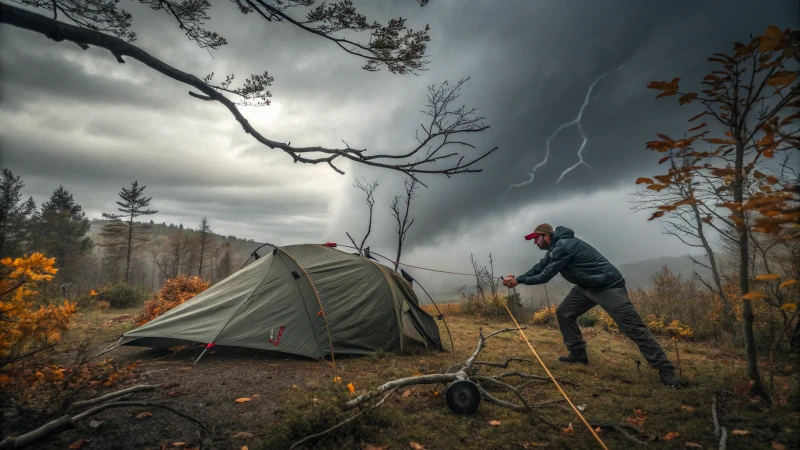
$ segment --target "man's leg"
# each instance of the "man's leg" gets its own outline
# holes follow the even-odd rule
[[[586,295],[584,290],[575,285],[557,308],[556,313],[558,324],[563,337],[564,343],[570,352],[570,354],[585,354],[585,350],[586,344],[582,337],[581,332],[576,320],[580,316],[596,305],[596,303]]]
[[[602,291],[589,293],[590,297],[597,303],[604,308],[625,334],[636,343],[644,357],[653,369],[674,371],[674,366],[668,359],[662,347],[649,331],[629,299],[627,288],[614,288]]]

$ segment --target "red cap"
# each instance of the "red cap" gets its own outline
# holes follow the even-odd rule
[[[539,225],[535,228],[533,232],[525,236],[525,240],[530,240],[534,239],[540,235],[553,234],[554,230],[552,226],[548,224],[544,223]]]

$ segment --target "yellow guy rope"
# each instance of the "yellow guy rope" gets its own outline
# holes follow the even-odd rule
[[[559,391],[592,434],[605,450],[608,450],[608,448],[572,402],[560,386],[532,346],[522,329],[506,304],[504,302],[503,304],[505,308],[532,352],[553,382]]]

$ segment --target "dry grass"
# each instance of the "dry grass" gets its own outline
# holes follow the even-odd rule
[[[339,404],[386,381],[416,374],[438,373],[467,358],[474,350],[481,327],[485,333],[514,325],[509,321],[476,318],[462,314],[457,304],[440,305],[452,332],[456,351],[454,355],[418,349],[403,355],[383,352],[363,357],[336,356],[341,383],[333,383],[331,364],[258,352],[210,352],[198,366],[190,366],[200,351],[187,351],[164,360],[154,360],[155,353],[127,347],[113,354],[116,359],[141,361],[133,383],[165,383],[178,380],[188,395],[172,398],[164,392],[154,393],[152,399],[190,413],[217,427],[214,445],[218,448],[285,448],[308,434],[316,433],[353,414],[340,411]],[[657,373],[644,363],[638,368],[634,360],[642,358],[634,344],[623,336],[607,333],[598,327],[585,330],[591,366],[564,365],[555,361],[564,350],[558,330],[528,324],[525,333],[555,376],[580,384],[562,386],[576,405],[585,405],[584,413],[589,422],[620,423],[637,419],[634,409],[643,412],[642,434],[636,436],[656,448],[684,448],[688,441],[709,449],[718,447],[718,438],[711,433],[711,397],[718,396],[720,423],[729,430],[728,449],[773,449],[772,441],[790,448],[798,448],[800,386],[787,360],[772,366],[762,361],[762,375],[773,383],[773,408],[736,393],[746,383],[745,364],[739,354],[701,343],[682,343],[680,349],[682,377],[689,385],[680,391],[666,390],[659,382]],[[575,433],[557,432],[524,414],[484,403],[470,416],[456,416],[447,408],[441,394],[444,386],[417,386],[393,395],[379,408],[356,420],[353,424],[310,444],[307,448],[364,449],[366,444],[388,448],[408,448],[413,441],[429,449],[515,449],[545,446],[552,448],[595,449],[598,445],[573,412],[563,403],[539,411],[551,421],[565,427],[571,423]],[[165,413],[139,432],[140,421],[131,418],[139,411],[117,411],[97,416],[124,436],[135,432],[137,445],[119,448],[159,447],[163,442],[193,439],[197,431],[191,424]],[[66,337],[68,344],[87,339],[112,339],[133,325],[110,321],[114,317],[139,311],[86,311]],[[486,361],[504,361],[511,356],[534,359],[518,334],[508,333],[491,338],[480,359]],[[82,428],[66,431],[42,448],[62,448],[79,437],[92,438],[94,444],[124,444],[106,433]],[[548,381],[534,382],[524,389],[525,396],[533,403],[560,399],[560,394]],[[612,430],[599,432],[609,448],[625,448],[634,445]],[[545,375],[538,363],[511,363],[510,369]],[[253,395],[252,403],[234,404],[234,398]],[[662,339],[671,358],[676,357],[672,341]],[[234,438],[237,431],[252,431],[251,439]],[[679,433],[676,439],[663,440],[670,433]],[[348,392],[346,384],[354,383],[355,393]],[[497,396],[513,401],[506,393],[496,392]],[[748,434],[731,434],[733,430],[746,430]],[[489,421],[500,421],[500,426],[490,426]],[[503,369],[483,369],[494,374]],[[442,340],[447,340],[443,325]],[[435,312],[429,304],[423,308]]]
[[[529,325],[526,334],[554,375],[581,384],[563,387],[576,405],[585,405],[585,418],[594,423],[625,423],[630,418],[636,418],[635,409],[644,412],[643,435],[636,436],[661,448],[684,448],[686,442],[698,443],[704,448],[715,448],[719,445],[711,426],[711,396],[719,396],[719,418],[729,431],[728,449],[772,449],[772,441],[796,449],[799,414],[791,411],[791,404],[797,405],[797,380],[791,377],[791,369],[786,363],[776,368],[774,378],[776,406],[771,409],[756,401],[735,394],[733,390],[746,384],[744,361],[737,355],[723,352],[703,344],[680,344],[681,370],[688,387],[678,391],[668,390],[660,384],[657,373],[644,362],[638,369],[634,359],[643,359],[635,346],[628,338],[596,329],[585,329],[591,366],[559,364],[555,359],[564,351],[560,333],[556,330]],[[432,395],[433,391],[441,392],[444,386],[416,386],[408,393],[398,392],[368,418],[358,420],[355,425],[316,443],[314,448],[362,448],[364,443],[389,448],[409,448],[411,440],[429,449],[448,448],[530,448],[536,444],[559,448],[598,448],[597,444],[575,414],[562,403],[555,407],[542,410],[549,420],[565,427],[572,423],[574,434],[559,433],[523,414],[485,403],[471,416],[456,416],[450,412],[441,396]],[[312,430],[317,433],[331,425],[331,418],[343,419],[349,416],[314,403],[311,399],[351,397],[392,379],[419,374],[435,373],[465,359],[474,351],[480,327],[486,332],[514,325],[509,322],[476,319],[455,313],[447,314],[447,307],[439,306],[445,312],[455,343],[456,355],[421,352],[415,355],[397,355],[385,353],[368,357],[341,360],[343,384],[352,382],[357,387],[354,394],[329,389],[331,383],[319,382],[319,388],[285,400],[281,423],[262,448],[279,448],[297,440]],[[520,336],[511,333],[493,337],[479,359],[502,362],[511,355],[534,359]],[[561,398],[550,382],[537,382],[524,389],[526,397],[534,403]],[[613,431],[604,430],[600,434],[610,448],[622,448],[633,444]],[[511,368],[545,376],[539,364],[512,363]],[[311,424],[316,413],[325,412],[326,423],[316,427]],[[673,343],[663,339],[671,358],[675,358]],[[735,429],[750,431],[745,435],[729,435]],[[676,439],[663,440],[669,433],[679,433]],[[490,420],[500,421],[500,426],[490,426]],[[300,424],[304,433],[296,433]]]

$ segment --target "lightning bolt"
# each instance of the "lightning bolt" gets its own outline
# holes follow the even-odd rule
[[[598,76],[591,84],[585,96],[584,101],[580,108],[576,118],[568,122],[561,124],[550,136],[545,143],[546,151],[544,160],[534,166],[533,170],[528,173],[529,179],[516,184],[510,185],[505,194],[500,198],[505,198],[513,188],[518,188],[531,183],[534,181],[536,170],[547,163],[550,153],[550,142],[556,135],[569,126],[576,125],[583,140],[579,148],[577,153],[579,161],[562,172],[556,183],[559,183],[565,175],[579,166],[584,165],[591,170],[591,166],[583,160],[583,150],[588,142],[588,138],[583,131],[581,122],[584,111],[588,104],[592,92],[595,86],[604,78],[612,72],[620,72],[628,63],[622,63],[621,65]]]

